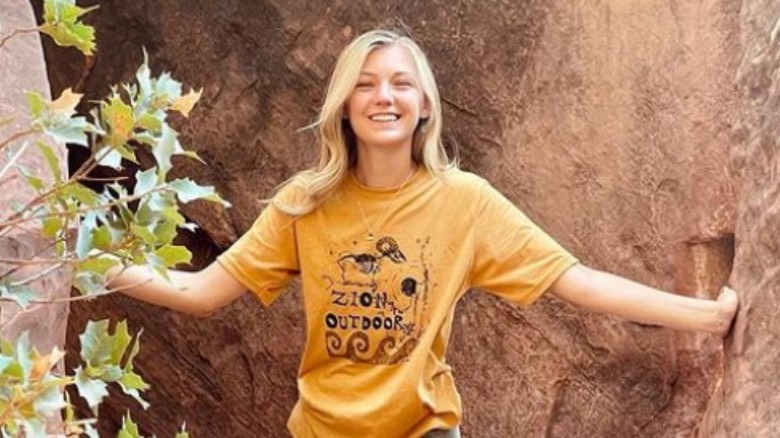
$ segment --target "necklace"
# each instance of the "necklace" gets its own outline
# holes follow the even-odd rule
[[[388,207],[387,213],[381,216],[374,222],[373,226],[370,225],[366,217],[364,209],[360,200],[356,200],[367,233],[366,238],[367,241],[372,242],[376,239],[376,236],[380,230],[378,226],[381,221],[386,220],[388,215],[392,213],[392,209],[395,205],[394,203],[400,193],[416,172],[417,168],[416,165],[395,192],[390,201],[390,205]]]

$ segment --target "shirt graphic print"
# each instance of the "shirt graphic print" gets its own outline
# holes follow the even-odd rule
[[[428,240],[416,240],[413,245],[401,246],[396,238],[385,235],[365,246],[354,241],[348,250],[331,250],[327,252],[332,260],[323,279],[329,293],[329,302],[324,317],[325,330],[324,335],[328,355],[332,358],[345,358],[353,362],[380,365],[396,364],[405,360],[417,344],[427,322],[424,318],[429,314],[428,309],[431,291],[430,271],[427,261]]]

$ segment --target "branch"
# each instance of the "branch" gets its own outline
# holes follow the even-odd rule
[[[2,178],[7,172],[21,156],[23,152],[27,149],[29,143],[25,143],[19,149],[13,156],[2,170],[0,170],[0,178]],[[24,135],[16,137],[19,138]],[[9,144],[8,142],[3,144]]]
[[[32,258],[36,257],[37,255],[42,253],[50,248],[60,242],[64,241],[66,240],[61,238],[53,241],[48,244],[39,250],[39,251],[32,255]],[[5,278],[11,275],[23,267],[24,265],[20,264],[1,274],[0,275],[0,279]],[[63,260],[57,260],[58,263]],[[8,228],[11,229],[13,228]]]
[[[34,129],[27,129],[29,130],[20,131],[15,133],[1,143],[0,144],[0,151],[4,148],[20,138],[30,135],[37,131]]]
[[[60,190],[67,185],[77,182],[78,178],[82,177],[82,174],[90,171],[96,167],[99,163],[112,150],[108,149],[98,160],[93,155],[76,171],[70,179],[63,184],[55,186],[47,191],[38,195],[27,203],[19,212],[15,213],[4,219],[0,220],[0,238],[10,229],[7,227],[14,225],[11,223],[19,223],[27,220],[20,220],[24,212],[31,209],[32,207],[46,199],[47,197]],[[93,163],[91,166],[85,169],[88,163]]]
[[[142,198],[154,192],[167,189],[154,189],[138,195],[134,195],[118,199],[114,201],[94,207],[82,208],[65,212],[58,212],[19,218],[5,222],[0,222],[0,230],[10,226],[14,226],[18,224],[38,219],[42,219],[52,217],[72,216],[79,213],[86,213],[92,211],[105,209],[131,202]]]
[[[94,55],[90,56],[86,56],[84,59],[85,62],[79,80],[73,88],[74,92],[78,93],[83,91],[86,81],[90,75],[94,66],[95,60],[95,56]]]
[[[18,178],[18,175],[14,175],[9,175],[8,177],[1,179],[0,180],[0,186],[13,180]]]
[[[39,27],[34,27],[36,28],[29,28],[17,29],[12,32],[1,39],[0,40],[0,48],[2,48],[8,40],[17,35],[25,33],[37,32],[39,31]],[[3,423],[1,422],[0,422],[1,425]]]
[[[11,287],[16,287],[25,285],[44,277],[50,273],[54,271],[60,267],[66,264],[66,262],[60,262],[51,266],[40,272],[32,276],[18,282],[11,283]]]
[[[0,263],[15,264],[25,265],[44,264],[48,264],[59,263],[64,260],[58,258],[50,259],[28,259],[6,258],[0,258]]]
[[[103,293],[91,295],[81,295],[73,297],[42,299],[30,300],[29,303],[34,304],[53,304],[69,302],[74,302],[88,300],[112,294],[143,285],[153,281],[153,278],[148,278],[142,281],[127,285],[111,289],[107,289]],[[5,301],[15,302],[14,300],[6,297],[0,297],[0,302]]]
[[[130,178],[126,176],[108,177],[88,177],[79,177],[77,181],[103,182],[116,182],[120,181],[129,180]]]

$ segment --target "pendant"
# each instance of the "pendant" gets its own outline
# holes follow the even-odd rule
[[[374,234],[369,232],[366,238],[367,241],[372,242],[374,241]]]

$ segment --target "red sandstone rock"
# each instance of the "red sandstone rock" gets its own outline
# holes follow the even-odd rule
[[[659,287],[697,296],[711,296],[729,276],[734,249],[735,195],[729,152],[740,93],[733,80],[741,57],[740,28],[752,19],[733,1],[679,2],[607,2],[598,5],[532,1],[489,6],[476,2],[394,2],[383,5],[293,1],[221,2],[193,1],[186,4],[167,2],[114,2],[103,4],[90,20],[98,26],[100,50],[86,89],[91,99],[103,96],[109,84],[130,79],[146,46],[154,70],[167,69],[186,84],[205,88],[200,104],[181,128],[185,144],[197,150],[209,165],[188,164],[180,171],[214,186],[235,205],[233,209],[186,207],[186,212],[212,239],[192,242],[204,248],[201,266],[248,228],[274,187],[314,160],[313,135],[294,131],[314,120],[336,53],[357,33],[385,23],[404,23],[429,54],[440,83],[444,104],[447,145],[459,145],[465,167],[486,176],[534,219],[586,263]],[[469,295],[458,308],[450,355],[466,408],[463,430],[468,437],[521,436],[695,436],[711,392],[721,376],[722,351],[719,339],[638,325],[582,311],[548,298],[526,312],[479,292]],[[248,296],[209,320],[198,320],[117,297],[75,306],[70,332],[78,333],[87,317],[128,317],[135,327],[145,326],[138,368],[153,384],[151,409],[144,413],[131,403],[115,402],[103,409],[102,430],[114,431],[128,404],[139,423],[158,436],[168,435],[184,420],[195,436],[280,436],[296,397],[295,374],[302,341],[303,320],[294,288],[268,312]],[[48,50],[53,88],[58,91],[79,72],[65,69],[59,52]],[[761,336],[738,336],[747,349]],[[739,406],[748,409],[751,393],[743,394]],[[761,313],[770,325],[771,306]],[[723,425],[708,430],[717,437]]]
[[[25,91],[36,91],[49,98],[49,84],[39,36],[34,32],[12,37],[0,50],[0,120],[15,115],[14,122],[0,129],[0,142],[21,131],[29,129],[29,116],[25,95]],[[41,352],[49,351],[55,346],[64,347],[68,310],[68,304],[46,305],[34,305],[22,312],[16,304],[8,302],[0,302],[0,336],[6,339],[14,339],[24,331],[29,331],[31,341]],[[18,228],[0,239],[0,257],[28,259],[37,253],[39,257],[52,257],[53,251],[40,252],[51,244],[36,234]],[[26,29],[36,26],[33,12],[28,2],[17,0],[0,0],[0,22],[2,26],[0,35],[4,36],[16,29]],[[23,203],[33,198],[35,194],[12,168],[0,181],[0,217],[5,217],[12,212],[10,207],[12,202]],[[69,295],[71,282],[68,270],[59,270],[31,284],[40,294],[39,298],[61,298]],[[33,145],[35,138],[27,138],[11,144],[8,148],[13,155],[28,142],[30,147],[25,150],[17,162],[44,178],[49,174],[49,167]],[[63,174],[67,164],[64,144],[54,150],[60,160]],[[27,278],[40,270],[25,269],[19,272],[16,279]],[[0,170],[9,162],[4,149],[0,157]],[[0,263],[0,272],[6,272],[12,265]]]
[[[777,171],[780,157],[777,140],[780,136],[780,45],[780,20],[780,3],[773,1],[743,2],[741,12],[741,37],[742,49],[737,77],[741,98],[738,108],[738,118],[733,137],[732,163],[739,189],[736,225],[736,255],[731,282],[741,293],[741,305],[731,339],[727,344],[723,376],[717,382],[702,425],[702,436],[723,437],[770,437],[780,435],[780,424],[776,408],[780,402],[780,382],[776,377],[780,355],[780,349],[775,337],[775,328],[780,328],[777,275],[780,250],[780,190],[780,176]]]

